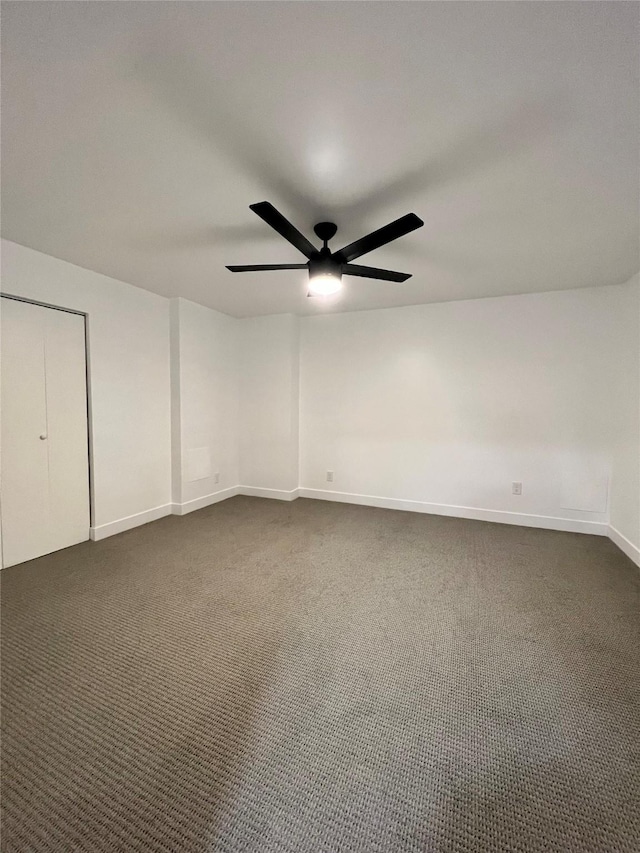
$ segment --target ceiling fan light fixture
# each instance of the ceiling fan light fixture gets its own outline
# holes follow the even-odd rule
[[[339,275],[328,273],[323,273],[311,277],[309,283],[309,293],[314,296],[326,296],[331,295],[337,292],[341,289],[342,285],[341,279]]]
[[[342,274],[360,277],[400,283],[410,278],[410,274],[353,264],[352,261],[423,226],[424,222],[412,212],[352,243],[335,252],[329,250],[328,243],[337,233],[337,225],[332,222],[319,222],[314,227],[314,233],[324,243],[320,251],[269,202],[264,201],[249,206],[253,211],[308,259],[305,264],[231,265],[226,268],[233,272],[252,272],[273,270],[308,269],[309,277],[308,296],[327,296],[337,293],[342,288]]]

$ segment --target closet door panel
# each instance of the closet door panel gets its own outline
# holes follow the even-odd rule
[[[89,538],[88,446],[84,320],[82,316],[3,297],[0,301],[1,373],[0,464],[3,566],[11,566],[78,543]]]
[[[1,438],[1,502],[3,537],[3,560],[5,567],[48,553],[50,538],[48,460],[47,440],[39,438],[47,433],[44,337],[47,309],[3,298],[0,302],[1,344],[1,416],[0,420]]]
[[[89,530],[88,438],[84,318],[78,315],[49,309],[45,329],[45,369],[47,416],[51,551],[88,540]]]

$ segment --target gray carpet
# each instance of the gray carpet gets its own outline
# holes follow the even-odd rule
[[[2,572],[3,708],[3,851],[193,851],[323,853],[418,851],[638,851],[639,844],[638,570],[608,539],[306,500],[289,503],[239,497],[182,518],[167,518],[102,542],[86,543]]]

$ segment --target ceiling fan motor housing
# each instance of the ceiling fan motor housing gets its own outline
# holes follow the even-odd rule
[[[333,258],[329,249],[325,246],[317,255],[311,257],[308,263],[309,273],[311,278],[318,276],[330,276],[340,279],[342,278],[342,265]]]

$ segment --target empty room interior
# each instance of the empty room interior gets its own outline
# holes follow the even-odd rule
[[[632,2],[28,2],[2,1],[1,593],[2,697],[1,850],[12,853],[638,853],[640,843],[640,5]]]

